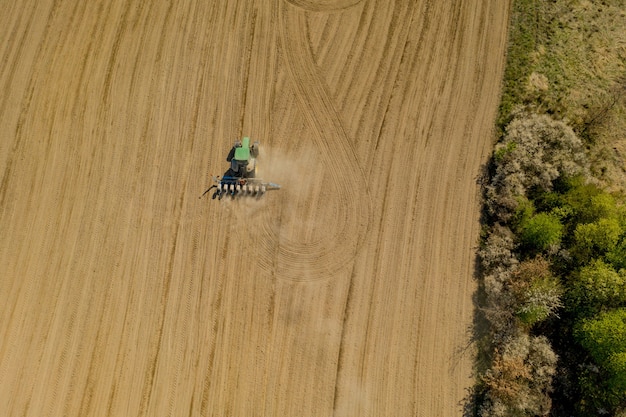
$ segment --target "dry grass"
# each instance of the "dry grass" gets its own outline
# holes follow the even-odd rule
[[[507,92],[512,97],[504,97],[503,101],[513,103],[500,109],[504,112],[520,104],[533,111],[550,114],[567,122],[588,142],[594,175],[607,187],[614,191],[626,192],[626,2],[619,0],[608,0],[596,2],[585,0],[558,0],[554,2],[545,2],[534,0],[518,0],[516,5],[517,13],[524,16],[512,22],[518,26],[512,28],[508,65],[520,68],[512,70],[507,69],[507,77],[519,77],[508,81],[507,85],[518,85]],[[508,115],[501,113],[500,120],[507,120]]]
[[[585,1],[561,1],[553,5],[544,4],[545,12],[552,35],[541,45],[535,58],[535,73],[546,76],[549,88],[540,91],[539,107],[566,120],[594,146],[590,147],[594,175],[603,182],[605,186],[616,191],[626,191],[625,159],[626,153],[626,90],[623,85],[626,72],[626,4],[622,1],[611,1],[593,2]]]

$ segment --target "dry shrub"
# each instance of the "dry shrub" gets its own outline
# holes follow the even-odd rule
[[[491,342],[492,346],[498,346],[518,332],[518,321],[513,313],[516,311],[516,300],[509,288],[509,284],[511,280],[511,271],[497,271],[484,277],[484,281],[486,300],[485,306],[482,309],[483,314],[490,324]]]
[[[509,269],[517,265],[518,261],[513,252],[515,245],[513,232],[507,227],[496,224],[491,229],[484,243],[478,253],[481,263],[482,268],[486,273],[490,273],[496,270]]]
[[[483,283],[485,294],[485,301],[482,311],[491,325],[492,343],[496,346],[516,332],[516,321],[513,314],[514,310],[515,298],[509,289],[512,273],[518,265],[518,261],[513,252],[514,247],[513,234],[508,227],[496,225],[491,230],[478,253],[484,273]]]
[[[485,374],[482,379],[486,390],[486,401],[482,404],[479,414],[484,417],[543,416],[549,413],[551,406],[549,394],[552,390],[552,380],[556,371],[557,356],[551,348],[547,339],[543,336],[532,337],[525,333],[521,333],[512,339],[500,349],[496,353],[493,365]]]

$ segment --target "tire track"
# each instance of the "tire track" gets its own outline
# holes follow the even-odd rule
[[[469,305],[468,247],[475,233],[466,225],[475,213],[468,174],[482,154],[475,146],[489,121],[494,87],[483,86],[500,75],[489,70],[500,36],[490,34],[492,18],[467,20],[476,4],[403,0],[385,1],[263,0],[218,4],[147,3],[137,0],[88,3],[55,0],[60,14],[46,15],[54,1],[46,0],[34,10],[32,0],[8,10],[5,20],[18,30],[0,52],[11,66],[0,71],[0,86],[11,75],[16,83],[0,118],[9,125],[0,155],[4,164],[19,131],[14,167],[0,211],[0,229],[8,236],[0,251],[6,270],[1,292],[8,300],[2,312],[5,341],[0,343],[0,415],[312,415],[456,415],[464,386],[465,362],[451,370],[450,346],[458,342]],[[311,188],[291,201],[290,187],[259,201],[223,201],[221,207],[191,204],[203,171],[196,155],[215,163],[222,138],[234,136],[242,129],[309,163],[316,169],[292,170],[310,178]],[[479,54],[474,54],[476,28],[482,25]],[[472,78],[476,61],[488,68]],[[247,83],[243,63],[251,62]],[[374,174],[368,184],[362,171]],[[407,26],[412,9],[416,22]],[[50,40],[39,39],[49,29]],[[419,16],[429,17],[430,28]]]
[[[326,12],[346,9],[356,5],[362,2],[364,0],[284,0],[286,1],[294,6],[301,8],[308,11],[316,11],[314,12],[326,11]]]
[[[24,138],[23,129],[31,109],[31,105],[35,94],[35,86],[37,83],[37,77],[41,69],[38,67],[48,64],[38,62],[44,54],[50,34],[53,21],[60,6],[55,1],[49,9],[46,15],[45,22],[45,28],[42,32],[37,45],[33,58],[34,63],[28,77],[28,84],[24,91],[21,101],[21,105],[13,139],[13,145],[8,154],[0,184],[0,218],[1,220],[7,209],[6,198],[9,191],[9,180],[13,177],[15,169],[19,159],[19,154],[23,151],[24,143]],[[23,49],[22,43],[29,37],[26,33],[20,40],[19,52]],[[30,30],[31,22],[35,16],[35,12],[29,17],[26,30]],[[0,112],[0,116],[4,115]]]
[[[33,24],[35,11],[38,2],[33,2],[31,6],[22,5],[18,15],[13,25],[9,35],[5,40],[5,50],[0,59],[2,69],[0,71],[0,79],[4,79],[2,91],[5,92],[0,98],[0,119],[4,116],[10,94],[6,94],[11,90],[17,71],[19,65],[23,59],[26,41],[31,31],[31,25]],[[28,10],[28,17],[24,17]],[[19,41],[15,38],[19,36]],[[22,23],[23,19],[26,22]],[[21,29],[22,25],[25,28]]]
[[[315,63],[310,43],[306,35],[306,18],[303,12],[282,1],[279,7],[279,36],[280,44],[284,49],[289,78],[295,90],[299,106],[306,120],[313,129],[313,140],[328,171],[336,200],[337,214],[332,225],[325,225],[334,229],[332,237],[307,243],[284,239],[280,242],[277,255],[278,273],[280,277],[298,281],[304,281],[321,279],[331,274],[353,259],[370,226],[371,220],[371,205],[367,182],[326,86]],[[272,236],[272,231],[264,224],[266,234]]]
[[[148,354],[147,367],[144,371],[141,398],[138,407],[139,415],[146,415],[152,403],[156,378],[162,349],[170,295],[173,269],[181,224],[181,205],[184,194],[178,197],[173,215],[175,224],[167,257],[167,261],[157,311],[156,323],[157,328],[148,347]],[[158,100],[155,98],[158,87],[158,82],[162,65],[162,57],[167,33],[171,23],[174,5],[170,2],[165,10],[160,23],[162,30],[157,42],[151,81],[148,88],[147,103],[153,103]],[[126,9],[114,43],[115,46],[108,62],[108,69],[105,74],[105,82],[103,94],[103,101],[108,104],[110,92],[111,72],[117,60],[120,33],[126,31],[128,9]],[[151,118],[147,117],[142,127],[140,138],[140,148],[136,155],[135,168],[147,165],[146,159],[149,153],[144,151],[148,142],[148,133],[152,122]],[[155,196],[151,193],[150,200],[154,202]],[[104,110],[106,114],[109,110],[105,106]]]
[[[42,329],[49,328],[42,336],[28,344],[31,348],[34,356],[38,359],[29,364],[23,364],[23,369],[34,366],[43,378],[48,378],[49,371],[53,369],[57,375],[51,397],[54,399],[59,380],[67,390],[67,398],[71,397],[75,388],[74,379],[68,384],[64,381],[69,374],[73,377],[76,371],[75,367],[66,365],[65,361],[71,361],[76,357],[82,357],[83,344],[72,340],[73,344],[70,348],[71,335],[75,333],[83,333],[85,322],[84,316],[79,313],[80,304],[71,296],[79,294],[79,298],[85,295],[79,284],[69,285],[71,281],[68,276],[59,276],[61,265],[75,265],[75,254],[81,253],[77,248],[78,240],[66,235],[68,225],[72,219],[81,216],[73,216],[74,212],[70,214],[64,209],[36,217],[46,219],[42,235],[51,235],[60,234],[63,247],[70,254],[66,263],[60,258],[57,251],[51,249],[44,257],[48,263],[47,272],[59,279],[50,281],[59,283],[53,288],[49,288],[45,285],[38,286],[38,292],[51,300],[57,300],[64,294],[70,302],[64,306],[60,304],[52,306],[47,316],[37,322],[36,327]],[[49,35],[38,45],[36,56],[44,62],[51,62],[43,58],[57,55],[61,45],[65,42],[70,31],[64,33],[56,33],[52,28],[58,24],[58,19],[67,18],[67,26],[73,26],[75,21],[80,20],[76,15],[77,8],[73,8],[69,14],[63,10],[58,10],[59,16],[49,16],[46,31]],[[33,85],[40,83],[46,85],[53,84],[55,64],[49,65],[41,79],[34,75],[44,71],[32,70],[28,83]],[[44,346],[49,346],[51,341],[60,336],[50,329],[57,329],[65,335],[66,344],[55,350],[45,349]],[[65,182],[72,175],[65,175],[59,186],[53,187],[55,195],[64,195]],[[52,357],[61,362],[58,368],[51,368],[46,361],[42,361],[42,357]],[[28,394],[25,409],[29,409],[34,392],[42,392],[33,385]],[[33,279],[40,273],[32,271],[23,275],[29,278],[26,284],[30,287]],[[41,223],[34,219],[31,223],[29,234],[37,235],[37,229],[35,225]],[[58,315],[70,317],[63,322],[64,326],[59,323]],[[46,144],[49,152],[51,141],[48,137]],[[54,205],[61,201],[65,202],[63,198],[55,199]],[[42,164],[46,166],[49,162],[47,157]],[[67,208],[71,203],[61,205],[61,207]],[[40,202],[41,207],[47,207],[46,203]],[[19,378],[26,382],[29,378]],[[22,135],[30,139],[29,134]],[[54,115],[48,120],[55,120]],[[32,109],[37,109],[35,103]],[[43,65],[38,63],[37,68]],[[27,108],[30,111],[30,102]],[[40,93],[45,98],[45,93]],[[42,170],[47,173],[47,168]],[[25,296],[30,300],[30,295]],[[38,335],[34,330],[33,335]],[[33,189],[30,195],[34,195]],[[42,326],[41,322],[47,323]],[[25,121],[27,116],[23,116]],[[73,352],[77,352],[74,356]]]
[[[131,281],[120,299],[116,296],[114,287],[110,286],[98,300],[101,305],[96,321],[99,325],[95,333],[89,355],[85,360],[89,365],[84,373],[82,396],[76,400],[78,415],[91,415],[99,410],[106,410],[107,415],[114,415],[113,407],[121,393],[119,381],[122,370],[126,368],[127,355],[121,354],[128,339],[115,335],[128,335],[133,333],[132,316],[140,307],[135,296]],[[87,33],[88,45],[82,61],[85,68],[81,71],[71,114],[83,123],[86,109],[81,97],[88,85],[93,73],[86,70],[88,61],[94,54],[102,57],[103,71],[109,68],[104,63],[110,63],[111,58],[107,50],[93,39],[101,40],[106,32],[106,22],[110,22],[111,7],[105,8],[101,5],[91,12],[91,18],[96,20]],[[106,341],[117,340],[117,349],[109,373],[103,359],[108,357],[111,346]],[[124,242],[130,242],[137,229],[129,222],[122,233]],[[132,144],[127,142],[118,154],[132,155]],[[132,193],[122,192],[122,200],[128,200],[129,195],[134,195],[134,184]],[[106,112],[101,110],[97,115],[105,124]],[[110,183],[111,177],[109,176],[105,190],[115,190]],[[100,85],[105,86],[106,75],[102,74]],[[133,253],[125,249],[118,252],[121,259],[125,252]],[[119,43],[122,35],[115,32],[115,38]],[[119,172],[123,168],[118,165],[111,172]],[[118,310],[121,314],[116,314],[117,303],[124,307]],[[121,15],[128,19],[128,12],[126,11]],[[134,75],[131,79],[131,87],[135,82]],[[99,91],[102,96],[109,93]],[[143,7],[136,12],[142,13]],[[133,96],[131,88],[129,96]]]
[[[375,277],[387,274],[388,280],[372,280],[372,286],[361,295],[356,287],[354,308],[368,319],[352,319],[351,328],[359,324],[359,331],[347,331],[346,343],[365,347],[362,352],[349,351],[339,383],[338,409],[368,415],[353,399],[352,374],[383,404],[375,415],[393,415],[403,410],[402,415],[414,415],[423,412],[434,415],[455,415],[456,398],[462,398],[462,387],[466,386],[467,357],[458,359],[453,352],[466,335],[462,328],[470,306],[471,278],[469,244],[475,235],[472,220],[476,211],[459,204],[474,194],[468,175],[478,162],[474,157],[488,140],[483,129],[490,123],[490,116],[482,116],[483,110],[492,111],[494,95],[491,86],[473,84],[474,62],[485,57],[474,58],[476,30],[467,23],[476,5],[467,4],[454,6],[433,2],[411,26],[409,41],[389,105],[391,118],[381,131],[381,148],[375,158],[375,172],[388,172],[397,179],[397,167],[416,167],[404,185],[412,194],[403,193],[396,180],[391,186],[377,180],[371,188],[385,195],[381,215],[387,224],[373,229],[372,234],[381,233],[370,257],[381,266],[373,267]],[[384,160],[384,156],[395,152],[390,135],[407,138],[414,144],[405,154]],[[475,91],[483,91],[481,103],[467,99]],[[464,365],[456,370],[447,365],[456,360]],[[472,123],[472,129],[467,129],[468,120]],[[493,3],[484,7],[493,8]]]

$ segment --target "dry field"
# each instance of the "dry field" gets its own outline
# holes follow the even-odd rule
[[[473,253],[477,241],[479,209],[476,179],[490,149],[504,59],[509,2],[500,0],[252,0],[248,1],[26,0],[4,3],[0,21],[0,416],[461,416],[463,399],[472,383]],[[226,170],[225,157],[234,140],[246,135],[261,142],[261,176],[284,186],[259,200],[199,199],[211,176]]]

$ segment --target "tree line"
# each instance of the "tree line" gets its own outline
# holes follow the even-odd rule
[[[496,146],[491,163],[489,180],[484,188],[485,214],[483,237],[479,253],[482,297],[481,312],[490,325],[483,351],[489,364],[480,377],[477,414],[483,416],[514,416],[559,415],[558,409],[579,415],[616,414],[626,407],[626,209],[621,196],[608,193],[598,186],[590,175],[584,144],[570,126],[547,115],[519,112],[508,125],[502,139]]]

